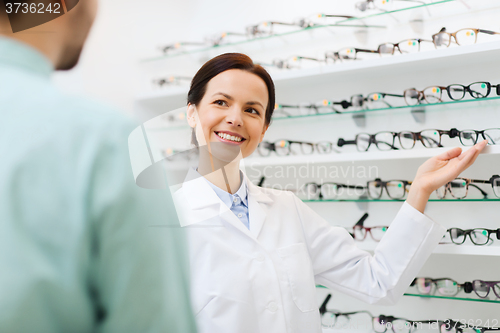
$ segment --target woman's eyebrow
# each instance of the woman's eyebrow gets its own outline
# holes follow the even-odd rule
[[[259,105],[263,108],[264,108],[262,104],[260,102],[254,101],[250,101],[245,104],[250,105]]]
[[[213,97],[217,95],[221,95],[230,100],[234,100],[233,99],[231,96],[221,92],[219,92],[215,93],[212,97]]]
[[[230,100],[234,100],[230,95],[220,92],[218,92],[212,95],[212,97],[213,97],[217,95],[221,95]],[[261,103],[257,101],[250,101],[245,103],[245,104],[250,105],[259,105],[263,108],[264,108],[262,104],[263,103]]]

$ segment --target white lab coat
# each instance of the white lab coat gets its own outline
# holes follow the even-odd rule
[[[196,172],[191,168],[181,189],[175,191],[174,198],[181,225],[187,228],[191,265],[191,298],[200,333],[321,333],[321,324],[316,297],[315,285],[320,284],[371,303],[380,302],[393,303],[402,295],[444,234],[446,230],[405,202],[373,255],[357,248],[353,239],[345,229],[332,226],[290,192],[261,188],[244,179],[247,183],[250,231],[243,225],[202,178],[196,178]]]

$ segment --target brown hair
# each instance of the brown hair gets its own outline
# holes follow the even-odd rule
[[[188,104],[196,105],[200,103],[205,93],[208,82],[217,75],[225,71],[232,69],[238,69],[250,72],[260,77],[266,84],[268,92],[268,103],[265,114],[265,125],[269,125],[271,123],[271,119],[275,106],[275,90],[273,81],[267,71],[261,66],[257,64],[254,64],[250,57],[244,54],[238,53],[225,53],[214,58],[205,63],[198,71],[192,80],[187,99]]]

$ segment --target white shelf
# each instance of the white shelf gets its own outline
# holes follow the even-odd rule
[[[277,156],[273,155],[268,157],[259,157],[256,152],[254,156],[245,160],[245,165],[251,167],[255,167],[271,165],[288,165],[312,163],[316,164],[344,162],[363,161],[390,160],[397,160],[421,158],[426,159],[440,154],[454,147],[446,147],[442,148],[428,148],[405,150],[380,151],[376,150],[365,152],[337,153],[305,155],[283,156]],[[500,145],[487,146],[483,151],[481,155],[493,155],[500,154]],[[465,151],[471,147],[459,146]]]
[[[462,255],[468,255],[491,256],[500,256],[500,246],[485,246],[467,245],[445,244],[439,244],[432,253],[435,254],[439,254]],[[373,252],[375,248],[377,243],[369,242],[356,242],[357,247],[364,250],[368,251]]]
[[[475,77],[483,73],[487,77],[498,66],[497,62],[500,57],[500,41],[453,47],[411,54],[347,62],[305,69],[291,70],[284,70],[273,75],[276,91],[277,101],[292,103],[308,100],[319,100],[331,97],[333,93],[332,89],[334,85],[336,95],[346,100],[352,93],[361,93],[367,89],[373,90],[373,81],[382,78],[386,81],[400,82],[403,77],[408,78],[417,85],[414,78],[422,71],[436,74],[449,72],[450,70],[459,71],[460,77],[466,78],[471,75]],[[141,94],[136,99],[136,104],[142,107],[161,109],[167,111],[185,106],[189,86],[179,86]],[[480,62],[481,66],[468,66],[465,64],[476,64]],[[409,87],[399,85],[399,90],[405,89]],[[342,96],[343,89],[351,89]],[[447,84],[455,83],[451,77]],[[445,84],[446,82],[437,82],[436,84]],[[352,91],[352,87],[359,90]],[[385,91],[384,86],[379,89]]]

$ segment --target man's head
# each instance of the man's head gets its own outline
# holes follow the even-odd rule
[[[35,6],[38,11],[47,9],[48,4],[51,3],[51,10],[58,6],[58,1],[41,1],[33,0],[23,1],[21,6],[16,9],[17,5],[12,6],[9,1],[0,0],[0,35],[18,40],[35,48],[47,56],[57,70],[67,70],[73,68],[77,64],[85,42],[97,13],[97,0],[68,1],[62,0],[61,5],[60,12],[64,14],[52,20],[29,29],[17,32],[13,32],[13,28],[11,20],[30,20],[28,16],[23,17],[23,8],[27,2],[28,7]],[[15,16],[10,16],[6,13],[17,10],[18,14]],[[47,4],[42,9],[40,3]],[[37,15],[32,12],[28,15]]]

